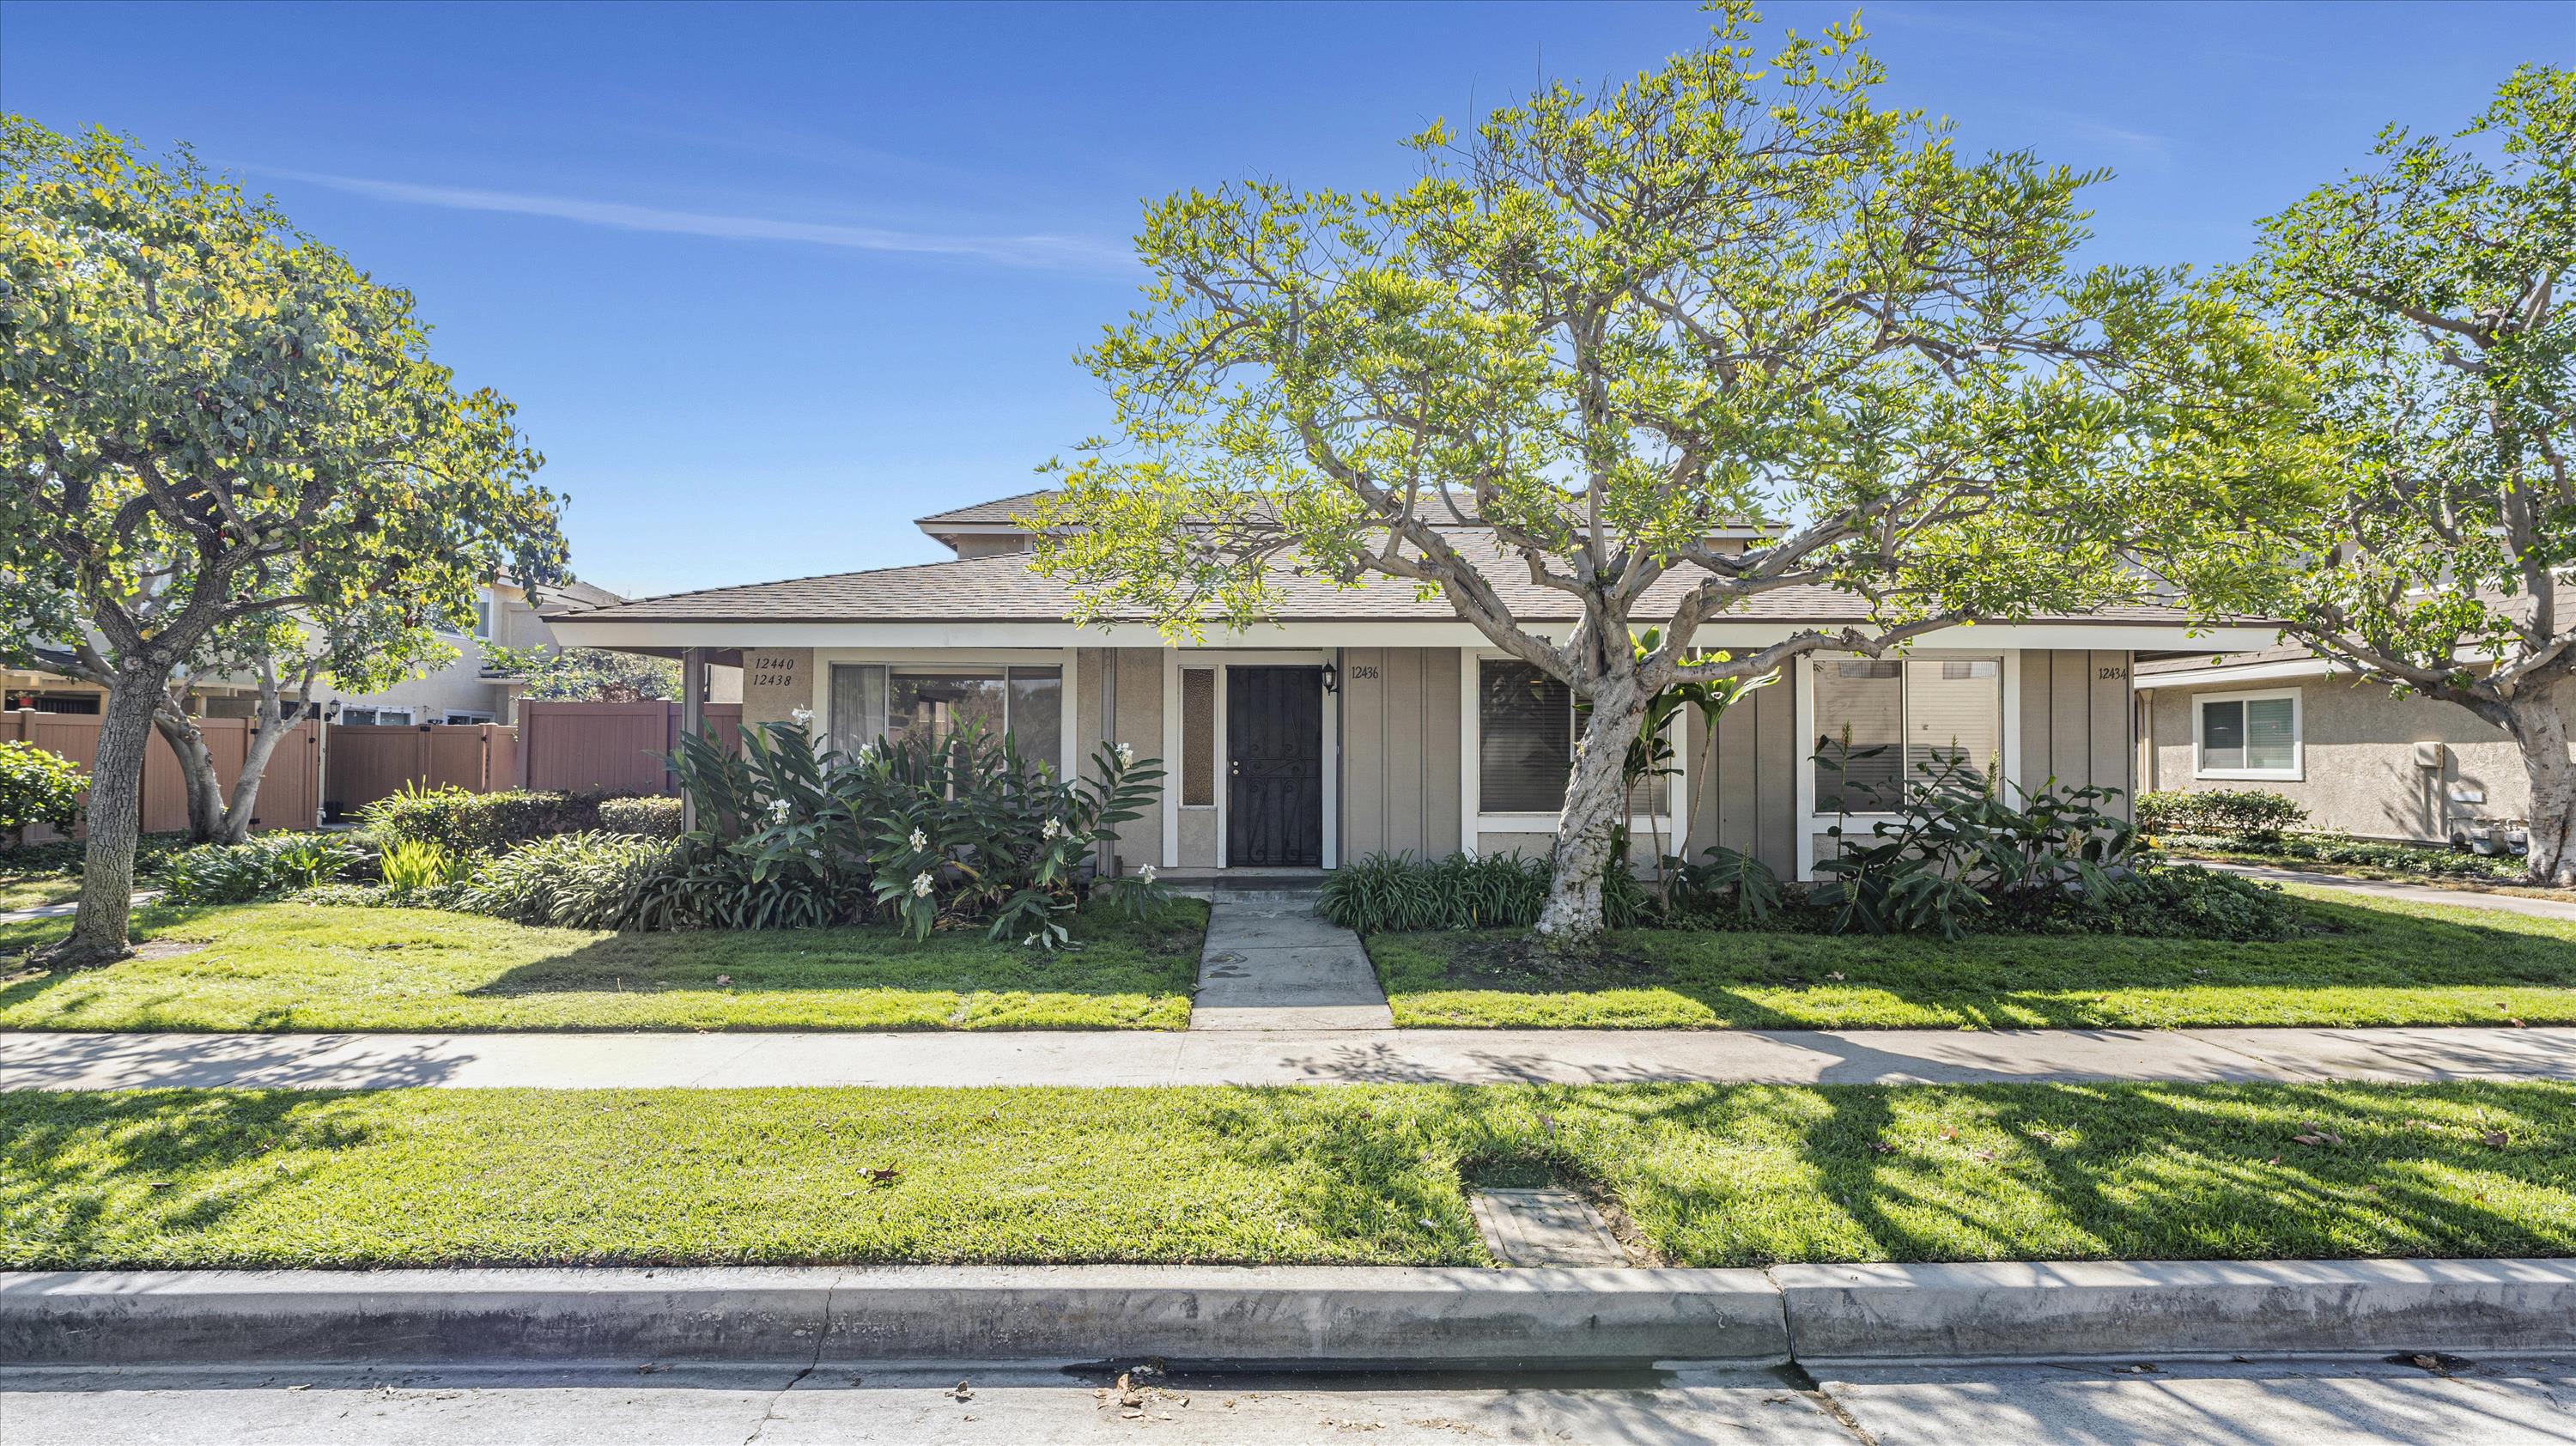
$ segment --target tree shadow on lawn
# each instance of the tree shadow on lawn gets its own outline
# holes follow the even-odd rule
[[[2107,1009],[2093,996],[2122,991],[2393,989],[2508,987],[2576,988],[2576,938],[2523,919],[2470,923],[2421,918],[2360,905],[2300,899],[2317,933],[2288,941],[2237,941],[2076,933],[1973,935],[1956,943],[1933,936],[1822,935],[1754,930],[1641,930],[1614,937],[1598,960],[1556,968],[1534,965],[1519,929],[1410,937],[1408,953],[1434,959],[1432,971],[1406,961],[1379,967],[1390,996],[1452,990],[1535,996],[1658,990],[1709,1010],[1709,1028],[1869,1027],[1869,995],[1928,1016],[1896,1023],[2005,1028],[2098,1028],[2137,1024],[2134,1009]]]
[[[1641,1125],[1788,1143],[1813,1193],[1795,1201],[1759,1200],[1758,1172],[1693,1171],[1702,1178],[1651,1178],[1654,1145],[1642,1143],[1619,1167],[1622,1196],[1676,1260],[1701,1265],[1764,1265],[1787,1260],[2224,1259],[2562,1255],[2576,1250],[2570,1163],[2576,1163],[2576,1089],[2462,1083],[2426,1088],[2284,1084],[2166,1087],[2126,1084],[2033,1084],[2010,1086],[1641,1087],[1628,1097]],[[2535,1188],[2558,1197],[2514,1214],[2489,1196]]]
[[[737,993],[868,988],[1001,992],[1020,991],[1084,995],[1187,994],[1196,981],[1199,933],[1173,934],[1174,944],[1146,951],[1122,941],[1053,952],[949,932],[918,943],[874,925],[814,929],[622,933],[508,968],[483,984],[461,992],[472,997],[510,997],[579,992],[648,993],[728,989]]]
[[[0,1093],[0,1244],[12,1269],[107,1269],[154,1264],[150,1252],[131,1242],[212,1229],[268,1194],[299,1185],[329,1164],[333,1152],[364,1146],[372,1135],[344,1116],[359,1094],[303,1090],[151,1091],[57,1094],[22,1091]]]

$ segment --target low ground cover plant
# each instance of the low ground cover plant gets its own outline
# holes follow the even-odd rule
[[[1908,791],[1894,818],[1875,822],[1866,834],[1840,826],[1828,831],[1842,851],[1816,865],[1824,878],[1814,885],[1786,884],[1758,860],[1737,850],[1712,846],[1696,860],[1667,859],[1661,894],[1623,871],[1605,881],[1605,906],[1612,928],[1758,929],[1826,935],[2073,933],[2242,940],[2295,938],[2307,928],[2290,899],[2271,886],[2189,865],[2172,866],[2139,846],[2139,834],[2113,811],[2117,790],[2041,785],[2012,802],[1954,765],[1928,771],[1925,783]],[[1409,855],[1371,855],[1327,877],[1319,906],[1327,918],[1364,933],[1525,926],[1535,920],[1546,891],[1547,864],[1517,856],[1417,861]]]
[[[279,832],[260,835],[236,845],[210,844],[185,849],[172,856],[161,871],[162,890],[172,902],[193,905],[231,904],[276,897],[336,880],[367,857],[341,834]]]
[[[2337,865],[2397,875],[2514,885],[2523,883],[2528,874],[2523,860],[2509,855],[2484,856],[2461,849],[2356,838],[2332,832],[2291,832],[2258,844],[2233,836],[2172,834],[2158,840],[2163,847],[2182,854],[2200,853],[2259,862]]]
[[[456,907],[523,923],[582,929],[614,929],[632,922],[642,891],[664,866],[672,847],[663,839],[593,830],[539,839],[484,863],[475,870]]]

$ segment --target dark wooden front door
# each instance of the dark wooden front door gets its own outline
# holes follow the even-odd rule
[[[1321,669],[1312,667],[1228,667],[1227,741],[1230,761],[1227,865],[1232,866],[1317,866],[1321,863],[1323,776]]]

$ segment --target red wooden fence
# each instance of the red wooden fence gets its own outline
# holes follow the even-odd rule
[[[317,725],[308,719],[278,745],[265,772],[255,804],[254,829],[300,829],[314,826],[319,798]],[[0,740],[29,741],[69,759],[87,772],[95,763],[101,717],[24,710],[0,711]],[[184,782],[176,754],[156,732],[147,750],[141,805],[141,827],[144,832],[180,832],[189,826]],[[247,755],[254,724],[247,719],[201,718],[197,721],[213,757],[218,778],[228,797]],[[41,827],[29,830],[30,844],[59,836]]]

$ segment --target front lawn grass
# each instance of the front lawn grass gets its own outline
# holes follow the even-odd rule
[[[12,877],[0,877],[0,913],[48,906],[77,901],[81,886],[80,878],[55,875],[27,875]]]
[[[1992,935],[1951,942],[1934,937],[1825,936],[1787,933],[1636,930],[1613,935],[1603,961],[1552,972],[1531,966],[1517,931],[1386,934],[1367,941],[1398,1026],[1524,1028],[2025,1028],[2437,1025],[2576,1022],[2576,922],[2478,908],[2420,904],[2293,886],[2319,933],[2287,943],[2243,943],[2088,935]]]
[[[239,1031],[341,1030],[1186,1028],[1207,905],[1182,899],[1161,928],[1087,912],[1076,924],[1077,949],[1049,952],[985,940],[981,928],[943,932],[916,944],[888,928],[623,933],[541,928],[456,912],[271,903],[196,909],[148,906],[136,915],[143,956],[93,971],[19,973],[0,979],[0,1029]],[[0,925],[0,957],[12,957],[65,932],[65,920]]]
[[[1025,1089],[187,1091],[0,1094],[0,1268],[364,1267],[582,1263],[1077,1262],[1488,1263],[1462,1194],[1472,1178],[1556,1176],[1620,1205],[1651,1249],[1676,1265],[1758,1265],[1782,1261],[2558,1255],[2576,1252],[2576,1084],[2427,1085],[1588,1086]]]

